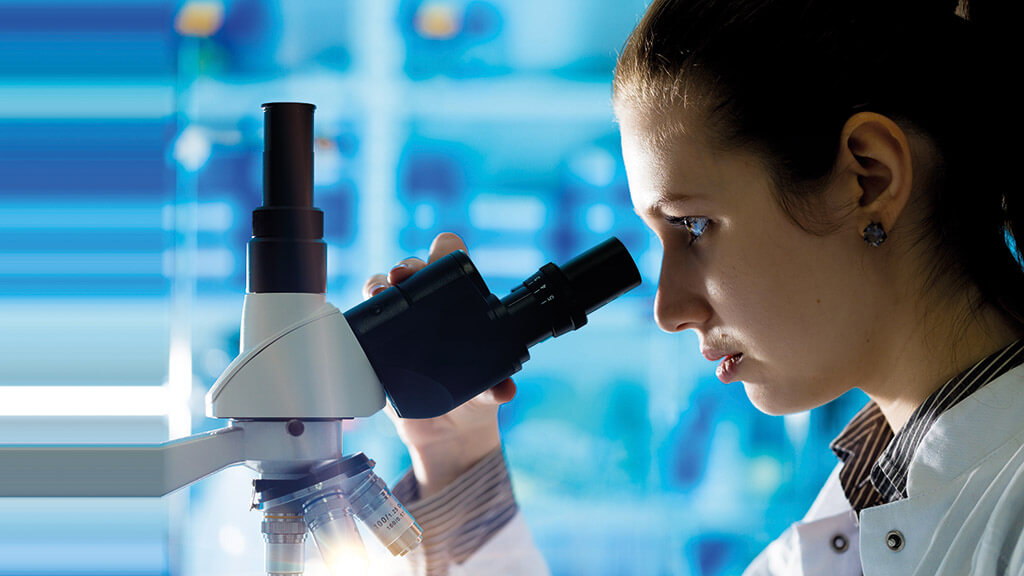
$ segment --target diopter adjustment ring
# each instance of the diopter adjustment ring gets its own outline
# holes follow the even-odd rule
[[[552,307],[557,311],[550,317],[567,320],[566,322],[552,325],[552,336],[556,337],[581,327],[587,323],[587,319],[585,311],[572,296],[572,290],[568,279],[562,270],[551,262],[541,267],[537,273],[523,284],[534,293],[537,299],[539,308]]]

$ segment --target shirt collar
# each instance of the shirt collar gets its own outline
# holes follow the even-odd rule
[[[839,472],[840,483],[851,506],[858,514],[862,509],[885,503],[872,481],[870,475],[871,469],[893,437],[893,433],[879,407],[874,401],[870,402],[858,412],[841,433],[831,444],[831,449],[844,464]]]
[[[1024,339],[1020,339],[981,360],[948,381],[926,399],[912,414],[899,433],[894,435],[877,404],[871,401],[856,415],[830,446],[844,464],[840,472],[840,482],[850,504],[857,513],[865,508],[902,499],[907,497],[907,473],[915,452],[928,431],[940,415],[990,382],[1024,362]]]

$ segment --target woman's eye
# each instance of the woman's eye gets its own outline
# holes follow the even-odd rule
[[[692,245],[696,240],[702,236],[710,222],[709,218],[701,217],[683,216],[681,217],[667,217],[666,220],[671,224],[676,227],[682,228],[687,231],[690,237],[689,245]]]

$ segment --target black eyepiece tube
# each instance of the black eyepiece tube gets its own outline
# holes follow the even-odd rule
[[[253,211],[253,234],[248,246],[248,293],[326,293],[326,245],[323,241],[323,212],[313,206],[313,121],[314,105],[303,103],[264,103],[264,178],[263,205]]]
[[[264,141],[263,164],[264,186],[263,190],[264,206],[286,206],[313,207],[313,116],[315,105],[304,103],[264,103],[262,107],[264,114]]]
[[[621,241],[613,237],[575,257],[561,267],[572,289],[574,298],[585,314],[589,314],[627,291],[640,284],[641,277],[630,255]]]
[[[589,314],[642,282],[639,273],[625,246],[617,239],[613,237],[577,256],[561,267],[548,263],[501,301],[506,307],[523,340],[529,347],[549,337],[555,337],[585,325]]]
[[[528,348],[546,339],[584,326],[588,314],[640,284],[640,273],[622,243],[613,238],[571,260],[562,269],[549,262],[502,301],[490,293],[469,257],[460,250],[436,261],[401,284],[388,289],[344,313],[349,324],[377,374],[398,415],[405,418],[428,418],[444,414],[519,371],[529,356]]]

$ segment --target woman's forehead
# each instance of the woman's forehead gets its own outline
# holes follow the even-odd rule
[[[769,184],[768,175],[756,154],[740,150],[722,151],[707,144],[705,139],[686,133],[677,133],[669,137],[661,137],[651,133],[654,127],[627,123],[622,126],[623,156],[634,209],[641,214],[656,214],[670,204],[677,207],[685,206],[686,211],[729,203],[731,198],[745,196],[754,188],[766,188]]]
[[[703,180],[715,179],[722,157],[692,135],[681,133],[667,135],[650,125],[624,124],[622,128],[622,140],[623,158],[631,186],[639,186],[649,189],[659,197],[676,196],[694,196],[699,194],[698,187]]]

